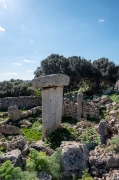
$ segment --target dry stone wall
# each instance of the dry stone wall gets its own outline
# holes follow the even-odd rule
[[[78,119],[78,104],[75,98],[74,99],[64,98],[63,105],[63,116],[65,117],[69,116],[75,119]]]
[[[73,97],[75,98],[64,98],[63,105],[63,117],[67,117],[67,116],[77,119],[79,119],[81,116],[85,118],[89,117],[93,118],[91,117],[98,117],[99,115],[99,108],[93,104],[89,102],[83,101],[82,106],[82,114],[80,117],[78,112],[79,106],[81,106],[80,102],[77,102],[77,97]]]
[[[22,96],[18,97],[10,97],[0,98],[0,109],[8,109],[9,106],[13,106],[15,105],[19,108],[31,108],[36,106],[40,106],[42,101],[41,102],[41,97],[35,96]]]

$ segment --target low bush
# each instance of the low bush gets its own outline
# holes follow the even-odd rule
[[[32,171],[38,172],[45,171],[52,176],[53,180],[58,180],[60,179],[61,169],[61,151],[60,149],[55,152],[55,153],[50,156],[47,156],[46,153],[42,152],[38,152],[34,149],[30,149],[30,153],[29,158],[27,161],[27,170],[31,172]]]
[[[7,160],[5,163],[4,162],[0,168],[0,179],[3,180],[38,180],[38,178],[36,176],[36,172],[34,172],[22,171],[20,167],[14,167],[12,163],[10,162],[12,161]]]
[[[83,175],[81,179],[78,180],[94,180],[94,178],[92,178],[92,176],[88,173],[88,169],[87,168],[84,172],[83,170]]]
[[[109,145],[106,149],[107,152],[115,151],[119,153],[119,135],[115,136],[117,137],[113,137],[110,141],[109,139]]]
[[[91,127],[87,127],[82,133],[80,136],[81,140],[81,143],[86,143],[84,144],[93,143],[96,145],[99,145],[100,143],[100,137],[96,130],[95,129]]]

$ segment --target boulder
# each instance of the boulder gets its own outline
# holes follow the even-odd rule
[[[119,169],[119,156],[118,152],[117,154],[113,152],[107,153],[106,154],[105,147],[107,146],[103,145],[101,145],[97,146],[93,151],[90,151],[89,161],[90,173],[92,175],[95,177],[99,177],[103,179],[104,180],[113,180],[111,179],[106,179],[106,173],[109,173],[110,170]],[[105,177],[104,179],[101,177]],[[96,180],[98,180],[97,178]]]
[[[28,112],[23,112],[22,114],[22,118],[24,118],[28,117]]]
[[[105,102],[110,101],[110,97],[107,95],[103,95],[101,98],[101,103],[107,103]]]
[[[50,148],[48,144],[43,144],[45,143],[41,140],[38,141],[32,144],[31,145],[30,147],[35,149],[40,152],[41,151],[46,152],[47,155],[52,155],[55,151],[54,150]]]
[[[62,151],[62,157],[61,159],[63,171],[63,178],[64,176],[66,177],[71,176],[73,174],[78,175],[76,176],[81,177],[82,175],[82,171],[83,171],[88,168],[88,162],[89,152],[86,145],[84,144],[80,144],[82,143],[72,141],[72,142],[67,141],[63,141],[61,145]]]
[[[114,170],[110,171],[110,172],[105,174],[104,176],[104,180],[119,180],[119,170]]]
[[[15,165],[13,166],[18,166],[22,168],[25,164],[24,160],[22,158],[21,151],[18,149],[14,149],[16,150],[13,150],[4,154],[0,156],[0,167],[5,161],[9,160]]]
[[[13,150],[17,149],[17,148],[22,151],[20,152],[25,155],[29,153],[29,150],[28,145],[26,141],[23,136],[14,136],[11,141],[7,142],[7,146],[6,150],[7,152]]]
[[[41,171],[37,177],[38,177],[38,180],[52,180],[52,176],[48,174],[44,171],[42,171],[42,173]]]
[[[106,166],[108,169],[111,168],[119,168],[119,154],[115,154],[111,153],[109,154],[107,154],[106,162]]]
[[[22,115],[21,111],[18,109],[16,105],[12,106],[9,106],[8,109],[8,113],[9,119],[13,119],[11,120],[16,121],[20,119],[21,119]]]
[[[108,122],[104,120],[102,120],[99,125],[99,130],[100,136],[101,144],[106,144],[107,136],[107,128]]]
[[[5,126],[0,126],[0,132],[5,135],[18,135],[16,134],[22,135],[23,133],[22,132],[18,127],[10,125],[3,125]]]

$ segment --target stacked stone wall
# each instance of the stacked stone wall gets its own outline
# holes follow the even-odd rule
[[[77,98],[64,98],[63,105],[63,117],[68,117],[68,116],[76,119],[80,118],[78,114],[78,107],[79,105],[77,101]],[[89,117],[99,117],[99,109],[96,105],[92,104],[89,102],[83,101],[82,106],[82,117],[86,118]]]
[[[73,99],[64,98],[63,105],[63,116],[69,116],[76,119],[78,118],[78,104],[75,98]]]
[[[9,106],[11,106],[15,105],[19,108],[31,108],[36,106],[40,106],[42,102],[41,99],[41,97],[35,96],[21,96],[17,97],[10,97],[0,98],[0,109],[8,109]]]

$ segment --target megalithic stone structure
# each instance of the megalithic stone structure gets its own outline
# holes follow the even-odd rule
[[[83,105],[82,107],[83,99],[83,93],[78,93],[77,97],[78,107],[78,114],[79,118],[80,118],[83,112]]]
[[[42,88],[42,122],[43,126],[42,133],[42,139],[44,139],[48,134],[53,132],[54,131],[59,127],[60,127],[61,123],[62,110],[63,98],[63,86],[68,85],[70,80],[68,76],[63,74],[51,74],[53,75],[48,75],[33,79],[31,83],[33,87],[38,88]]]

